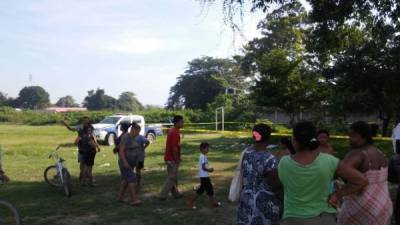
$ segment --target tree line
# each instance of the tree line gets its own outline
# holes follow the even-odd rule
[[[106,95],[104,89],[88,90],[88,94],[83,101],[82,105],[90,110],[111,110],[134,111],[139,111],[144,109],[144,107],[133,92],[126,91],[121,93],[118,99],[108,95]],[[43,109],[49,106],[53,106],[50,102],[50,95],[45,89],[39,86],[28,86],[21,89],[17,98],[8,97],[4,94],[0,92],[0,106],[6,106],[25,109],[30,109],[34,110]],[[79,105],[72,96],[68,95],[61,98],[53,105],[59,107],[79,107]]]

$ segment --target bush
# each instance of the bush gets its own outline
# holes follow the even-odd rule
[[[51,113],[34,111],[30,110],[22,111],[16,111],[15,109],[8,107],[0,107],[0,122],[9,123],[19,124],[36,125],[45,125],[58,124],[61,120],[65,120],[70,124],[74,125],[79,123],[82,117],[86,116],[91,119],[92,123],[96,123],[104,119],[105,117],[117,113],[110,111],[95,111],[77,112],[55,113]],[[194,123],[202,121],[202,112],[198,111],[190,110],[174,110],[154,109],[144,111],[132,113],[142,115],[145,117],[146,123],[168,123],[172,119],[174,115],[182,115],[187,123]]]
[[[180,115],[184,117],[186,123],[193,123],[202,122],[203,117],[203,112],[199,111],[191,110],[178,110],[156,109],[151,109],[145,111],[134,113],[137,114],[142,115],[144,116],[147,123],[169,123],[175,115]]]

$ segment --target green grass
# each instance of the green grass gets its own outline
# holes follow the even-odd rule
[[[170,199],[162,203],[152,197],[158,193],[165,179],[166,174],[163,159],[164,137],[160,138],[148,148],[143,179],[143,188],[140,197],[145,202],[142,206],[134,208],[115,201],[120,179],[116,156],[112,152],[111,147],[102,146],[102,150],[96,157],[94,172],[98,184],[96,188],[82,187],[77,185],[78,164],[76,160],[77,151],[75,147],[66,148],[61,150],[60,155],[66,160],[66,164],[73,177],[73,196],[69,199],[64,197],[61,189],[49,187],[44,181],[43,172],[46,167],[53,163],[47,156],[58,144],[72,143],[76,134],[60,126],[32,126],[0,125],[0,143],[3,148],[3,167],[12,180],[10,183],[0,185],[0,198],[12,202],[18,209],[22,217],[24,224],[34,225],[43,224],[72,224],[76,225],[85,224],[105,224],[109,225],[138,224],[164,225],[173,224],[198,225],[229,224],[235,224],[235,205],[227,202],[227,195],[231,178],[241,151],[251,141],[243,135],[239,136],[234,133],[214,133],[206,134],[186,133],[182,140],[183,158],[184,162],[180,170],[180,187],[187,195],[192,194],[191,190],[198,182],[196,176],[197,172],[198,146],[201,141],[209,141],[212,147],[208,157],[211,165],[217,170],[211,175],[216,191],[216,198],[222,202],[224,206],[215,210],[208,207],[206,197],[201,198],[197,204],[198,209],[194,211],[186,207],[184,199],[175,200]],[[333,140],[333,145],[339,152],[339,156],[344,156],[348,149],[346,141],[342,140]],[[386,152],[390,152],[391,143],[387,141],[380,141],[376,144]],[[279,137],[275,135],[270,142],[277,143]]]

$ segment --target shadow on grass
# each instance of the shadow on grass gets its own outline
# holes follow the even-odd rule
[[[116,196],[120,179],[119,174],[106,174],[96,175],[97,187],[82,187],[77,184],[77,178],[73,176],[73,190],[71,198],[64,197],[62,188],[54,188],[49,186],[44,182],[12,182],[0,186],[0,198],[8,201],[15,205],[20,213],[24,224],[34,225],[43,224],[50,224],[54,225],[63,224],[72,224],[76,225],[85,224],[105,224],[109,225],[118,224],[152,224],[163,225],[173,224],[202,225],[233,224],[233,219],[235,216],[235,207],[226,201],[227,191],[227,185],[231,179],[221,176],[217,176],[212,180],[215,184],[216,196],[222,200],[224,207],[220,209],[212,209],[208,207],[206,197],[199,199],[199,206],[201,206],[198,211],[194,211],[186,206],[185,199],[169,199],[165,201],[161,201],[154,198],[158,193],[165,180],[166,175],[166,171],[145,171],[142,191],[139,195],[144,202],[142,206],[138,207],[134,207],[116,201]],[[186,195],[191,195],[192,191],[186,187],[191,187],[196,184],[190,176],[190,171],[184,170],[180,174],[180,186],[187,190]]]

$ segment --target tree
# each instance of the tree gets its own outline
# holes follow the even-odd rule
[[[298,1],[294,1],[278,8],[267,15],[266,19],[260,22],[259,27],[264,37],[256,38],[248,43],[244,48],[245,54],[242,60],[242,69],[249,75],[255,78],[254,85],[251,89],[253,98],[258,106],[263,106],[271,109],[279,109],[288,114],[293,122],[300,112],[313,112],[313,107],[322,107],[313,103],[321,101],[321,93],[318,88],[322,85],[318,81],[320,75],[314,72],[307,58],[306,45],[306,39],[308,30],[305,29],[307,23],[305,10]]]
[[[391,20],[398,25],[400,22],[398,19],[400,14],[400,5],[398,0],[348,0],[344,1],[330,0],[321,1],[309,0],[304,1],[311,6],[311,11],[310,13],[311,17],[314,21],[321,22],[318,29],[322,32],[331,30],[336,28],[336,22],[343,24],[347,20],[368,16],[371,11],[374,11],[374,18],[386,18]],[[297,0],[221,0],[225,15],[225,20],[231,27],[235,28],[240,27],[235,22],[235,17],[239,16],[243,16],[246,10],[243,9],[250,5],[250,12],[253,12],[257,10],[261,10],[265,13],[269,10],[271,6],[281,5],[293,2]],[[213,3],[217,0],[200,0],[204,4]]]
[[[370,43],[362,47],[355,49],[348,49],[341,54],[334,66],[326,71],[330,75],[330,79],[335,81],[335,87],[337,91],[336,98],[342,101],[336,102],[335,106],[342,105],[344,111],[349,112],[377,113],[382,122],[382,126],[383,136],[387,136],[389,123],[394,119],[400,118],[400,101],[398,97],[400,93],[399,87],[400,85],[399,68],[384,48],[378,48]],[[374,49],[380,49],[378,52]]]
[[[62,97],[60,98],[55,105],[59,107],[79,107],[79,104],[77,104],[72,96],[68,95],[64,97]]]
[[[345,115],[349,113],[377,113],[383,122],[383,134],[386,135],[388,125],[394,118],[399,119],[399,104],[396,97],[400,94],[398,74],[400,74],[398,59],[400,55],[400,19],[400,5],[398,0],[353,0],[339,1],[335,0],[319,1],[306,0],[311,7],[307,15],[307,22],[301,26],[307,29],[305,42],[306,52],[303,62],[307,63],[309,68],[328,89],[329,97],[325,99],[326,104],[331,111],[331,115]],[[290,16],[297,7],[296,0],[223,0],[223,5],[227,21],[232,28],[236,29],[235,18],[238,14],[243,15],[244,8],[250,5],[252,11],[261,10],[269,17],[274,13],[266,13],[272,5],[278,5],[282,9],[282,13]],[[255,68],[251,57],[244,57],[244,67],[251,71]],[[264,54],[264,49],[256,46],[261,51],[255,52],[254,58],[259,58],[258,54]],[[261,46],[267,46],[268,42],[256,42]],[[292,39],[288,38],[280,38],[290,44]],[[202,2],[214,2],[214,0],[205,0]],[[290,26],[296,29],[295,23]],[[267,19],[267,23],[271,23],[271,19]],[[270,37],[275,33],[270,31]],[[277,23],[277,27],[283,23]]]
[[[240,93],[235,95],[222,94],[217,96],[214,101],[207,105],[207,112],[209,113],[204,113],[205,120],[212,121],[216,118],[214,117],[216,109],[222,106],[224,107],[225,119],[226,121],[249,122],[253,122],[256,120],[258,112],[254,103],[249,97],[248,94]]]
[[[208,57],[203,57],[201,58],[195,59],[189,62],[188,68],[178,79],[177,83],[170,89],[170,96],[167,103],[167,108],[180,108],[201,109],[205,109],[208,103],[212,102],[215,98],[217,96],[225,92],[225,89],[229,87],[241,89],[245,88],[246,82],[244,82],[244,77],[241,77],[239,65],[233,60]]]
[[[1,92],[0,93],[0,107],[3,106],[8,106],[8,99],[6,95]]]
[[[19,107],[21,107],[27,109],[42,109],[49,105],[50,104],[49,95],[42,87],[38,86],[27,86],[29,87],[24,87],[19,93],[17,100]]]
[[[105,91],[102,89],[97,89],[96,91],[92,90],[88,91],[88,95],[84,100],[83,105],[89,109],[90,110],[91,110],[114,109],[117,105],[117,100],[111,96],[105,95]]]
[[[400,106],[396,96],[399,96],[400,74],[398,59],[400,46],[399,33],[400,29],[398,17],[393,16],[400,15],[399,4],[392,1],[382,1],[366,2],[355,1],[354,6],[348,5],[349,12],[340,12],[335,15],[321,8],[313,12],[312,18],[317,24],[316,29],[312,32],[311,37],[316,37],[312,48],[320,63],[320,68],[337,91],[336,100],[333,105],[337,108],[342,107],[343,112],[374,113],[382,120],[382,135],[387,137],[389,122],[399,118]],[[340,4],[347,4],[346,1]],[[328,24],[327,20],[331,20]]]
[[[118,107],[120,110],[127,111],[131,111],[129,112],[135,111],[139,111],[144,109],[143,105],[140,102],[136,97],[136,95],[132,92],[124,92],[119,96],[118,103]]]

